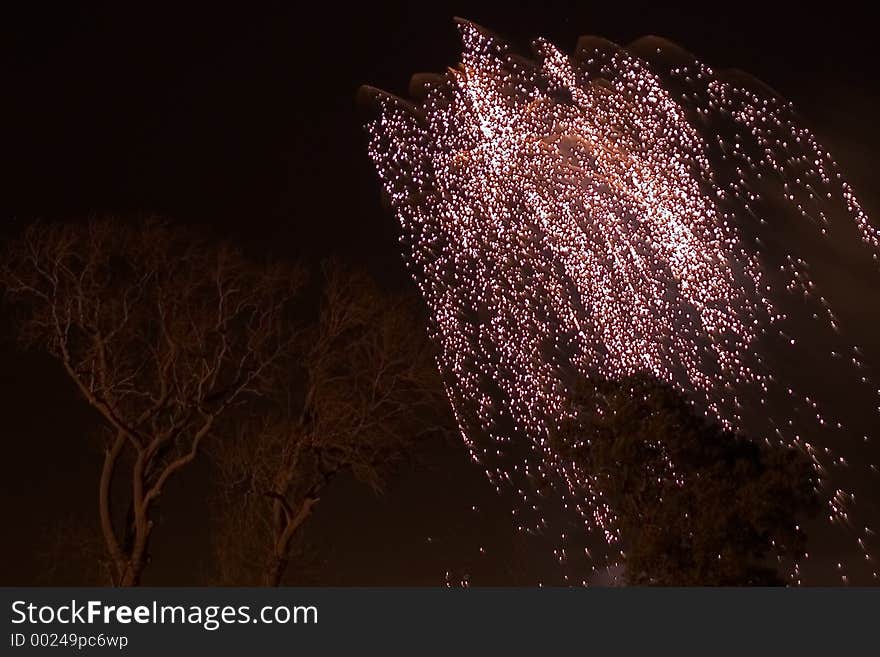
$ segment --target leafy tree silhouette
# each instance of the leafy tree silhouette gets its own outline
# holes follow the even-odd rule
[[[615,511],[624,554],[625,580],[630,585],[781,585],[780,563],[792,563],[803,555],[806,537],[798,521],[818,508],[817,476],[807,456],[793,449],[757,442],[725,430],[704,418],[677,390],[646,375],[614,381],[600,379],[580,382],[571,400],[572,416],[563,422],[553,441],[576,466]]]

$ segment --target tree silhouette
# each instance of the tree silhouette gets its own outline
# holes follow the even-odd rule
[[[561,452],[571,459],[615,512],[623,549],[626,583],[638,585],[775,585],[783,583],[778,573],[780,562],[791,563],[804,555],[805,536],[799,525],[801,517],[817,509],[817,476],[808,457],[793,449],[751,441],[707,421],[674,389],[647,376],[636,376],[620,381],[592,380],[581,385],[571,401],[572,417],[564,421],[554,440]]]
[[[339,473],[347,471],[376,491],[382,490],[384,476],[421,436],[450,427],[445,396],[423,323],[407,298],[385,294],[365,275],[330,263],[323,267],[321,303],[317,319],[305,333],[292,381],[271,413],[239,428],[234,438],[217,443],[215,454],[226,502],[217,506],[222,515],[217,534],[217,553],[222,582],[280,584],[289,565],[292,547],[304,522],[312,514],[324,489]]]
[[[149,558],[149,544],[153,526],[151,514],[170,478],[178,476],[197,456],[209,435],[217,431],[237,406],[265,392],[293,341],[285,314],[303,279],[299,271],[288,267],[256,265],[228,246],[214,244],[158,219],[137,220],[93,219],[61,224],[34,223],[5,250],[0,267],[0,281],[16,310],[16,326],[23,342],[54,355],[83,398],[101,416],[105,433],[104,458],[97,490],[100,524],[114,585],[137,585]],[[116,505],[111,499],[121,493],[128,503]]]

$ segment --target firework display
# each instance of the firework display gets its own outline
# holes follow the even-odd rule
[[[836,485],[835,471],[854,459],[847,446],[871,440],[867,428],[877,420],[879,392],[868,376],[860,348],[847,342],[830,303],[813,277],[812,253],[833,239],[850,239],[863,260],[876,262],[880,238],[833,159],[782,98],[746,76],[714,71],[662,39],[643,39],[625,49],[595,38],[582,38],[572,56],[539,39],[534,60],[517,55],[501,40],[472,23],[459,21],[463,50],[461,65],[443,75],[414,77],[411,102],[372,89],[379,112],[369,125],[369,152],[399,221],[408,264],[429,308],[450,402],[470,453],[497,487],[514,489],[522,503],[512,512],[521,530],[559,536],[558,558],[568,558],[566,532],[548,517],[548,504],[570,512],[604,548],[586,552],[594,569],[612,565],[621,553],[613,509],[589,481],[556,454],[548,437],[564,416],[567,394],[575,376],[619,378],[644,371],[676,387],[724,426],[759,439],[797,447],[809,455],[818,472],[831,524],[847,525],[862,558],[870,563],[870,528],[858,519],[852,493]],[[859,391],[870,418],[850,427],[785,362],[802,358],[802,351],[840,363],[840,383]]]

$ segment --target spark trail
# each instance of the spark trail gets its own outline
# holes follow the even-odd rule
[[[812,277],[809,255],[785,237],[785,230],[807,231],[806,244],[824,240],[842,217],[866,259],[877,261],[880,238],[831,156],[797,118],[790,104],[754,81],[715,71],[665,41],[649,38],[623,49],[597,38],[582,38],[572,57],[539,39],[534,60],[516,56],[504,42],[472,23],[458,21],[464,49],[460,66],[441,76],[416,76],[411,87],[416,103],[370,89],[379,111],[369,126],[369,152],[400,223],[407,263],[429,307],[450,402],[472,456],[498,488],[511,485],[523,502],[514,513],[522,530],[558,535],[560,561],[566,558],[565,534],[547,517],[548,499],[573,512],[587,531],[602,538],[605,549],[593,557],[593,569],[613,564],[620,552],[613,512],[583,474],[575,472],[555,454],[547,438],[564,413],[567,389],[574,375],[617,378],[645,371],[677,387],[728,428],[806,451],[820,474],[830,522],[850,525],[863,558],[870,562],[869,530],[851,519],[852,495],[837,486],[834,473],[848,458],[840,453],[852,431],[790,377],[777,354],[788,349],[794,358],[805,345],[846,363],[847,384],[860,385],[875,423],[879,392],[866,375],[860,350],[838,334],[839,321]],[[784,227],[780,215],[797,220],[799,228]],[[804,332],[801,314],[818,327]]]

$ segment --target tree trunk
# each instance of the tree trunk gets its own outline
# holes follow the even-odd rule
[[[264,574],[263,582],[263,586],[272,587],[277,587],[281,585],[282,579],[288,565],[288,559],[286,555],[284,556],[276,554],[272,557],[271,564]]]
[[[127,564],[121,581],[119,582],[119,586],[124,587],[130,587],[139,586],[141,581],[141,577],[144,565],[143,562],[136,562],[132,561]]]
[[[263,578],[263,586],[280,586],[284,574],[288,566],[290,545],[293,535],[310,514],[313,506],[318,502],[319,498],[315,497],[306,497],[295,516],[284,515],[286,522],[275,542],[272,557]]]
[[[112,444],[105,451],[105,457],[99,483],[99,512],[100,524],[105,546],[112,563],[112,576],[114,585],[119,585],[125,576],[127,560],[121,548],[113,525],[112,516],[111,489],[116,467],[125,439],[124,435],[118,433]]]

